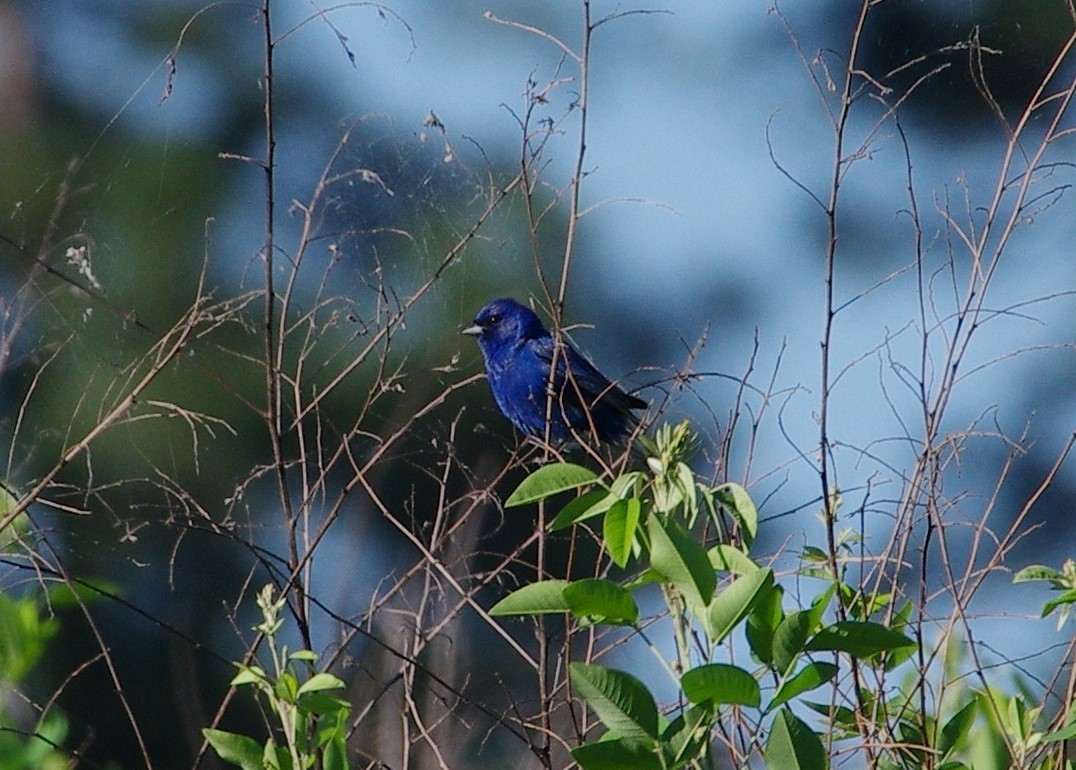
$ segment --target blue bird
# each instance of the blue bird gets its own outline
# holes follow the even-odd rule
[[[549,436],[552,441],[562,441],[571,438],[574,433],[592,433],[601,442],[615,441],[623,437],[637,421],[631,410],[646,408],[647,404],[617,387],[571,346],[565,342],[554,357],[554,340],[535,313],[512,298],[502,298],[490,302],[477,313],[472,326],[463,329],[460,333],[476,337],[483,356],[488,380],[497,405],[518,431],[529,437],[545,439],[547,411],[549,416]],[[550,380],[550,370],[555,357],[556,375]],[[552,396],[552,407],[547,410],[548,396]]]

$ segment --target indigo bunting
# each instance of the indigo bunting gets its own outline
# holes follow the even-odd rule
[[[591,432],[602,442],[621,439],[637,420],[631,410],[646,408],[647,404],[613,384],[567,342],[554,354],[554,340],[535,313],[511,298],[501,298],[489,303],[479,311],[472,326],[463,329],[460,333],[476,337],[483,356],[488,380],[497,405],[518,431],[528,437],[545,438],[547,413],[549,418],[549,438],[555,441],[567,440],[575,433]],[[550,379],[550,370],[555,357],[556,374]],[[553,404],[547,409],[547,396],[552,396]]]

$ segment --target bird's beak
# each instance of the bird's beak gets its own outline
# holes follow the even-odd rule
[[[461,330],[460,334],[464,335],[473,336],[480,336],[483,331],[482,327],[477,325],[472,325]]]

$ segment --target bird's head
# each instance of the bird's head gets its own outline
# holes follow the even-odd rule
[[[483,350],[490,350],[522,340],[542,337],[549,335],[541,321],[533,311],[511,298],[501,298],[488,303],[477,314],[472,325],[461,330],[462,334],[476,337]]]

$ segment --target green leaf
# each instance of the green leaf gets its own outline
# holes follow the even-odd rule
[[[647,520],[650,548],[651,568],[680,591],[697,613],[701,613],[712,598],[716,585],[716,575],[703,548],[684,527],[674,520],[662,521],[660,516],[650,515]]]
[[[681,679],[681,688],[690,701],[697,704],[708,700],[716,704],[732,704],[758,707],[760,700],[760,691],[759,684],[751,674],[744,670],[735,666],[724,664],[705,664],[685,672]]]
[[[843,621],[821,629],[807,645],[806,649],[816,651],[834,651],[845,652],[857,658],[866,658],[883,651],[893,650],[911,646],[915,646],[915,642],[899,632],[878,623],[859,621]]]
[[[769,592],[773,585],[773,574],[771,569],[760,569],[735,579],[725,590],[715,594],[706,611],[707,631],[713,644],[720,643],[750,612],[760,597]]]
[[[556,494],[596,482],[599,478],[594,472],[584,467],[570,463],[554,463],[537,469],[521,482],[505,503],[506,507],[518,506],[545,499]]]
[[[966,752],[970,765],[977,770],[1006,770],[1015,766],[1009,748],[1012,744],[1011,732],[1007,737],[1006,715],[1007,701],[1003,692],[999,688],[987,687],[976,694],[979,704],[979,712],[990,717],[988,722],[980,729],[974,730]]]
[[[1042,609],[1041,616],[1045,617],[1052,613],[1054,609],[1060,606],[1076,603],[1076,590],[1071,590],[1052,599],[1045,604]]]
[[[1026,697],[1022,694],[1014,694],[1008,700],[1007,708],[1001,715],[1006,723],[1010,735],[1016,736],[1026,741],[1032,730],[1034,718],[1038,708],[1029,708]]]
[[[117,584],[101,579],[94,579],[93,584],[79,583],[55,583],[50,585],[46,591],[48,605],[54,609],[63,608],[75,608],[101,599],[110,595],[114,597],[122,596],[126,589]]]
[[[346,709],[338,709],[327,714],[320,715],[316,722],[314,739],[313,743],[315,750],[325,747],[331,747],[336,741],[346,746],[344,742],[348,733],[348,726],[347,717],[350,710],[350,706]],[[317,695],[312,697],[323,698],[327,696]]]
[[[653,507],[664,514],[672,514],[678,506],[683,505],[683,509],[688,521],[693,522],[698,512],[697,488],[694,473],[685,462],[676,461],[666,468],[662,465],[661,459],[650,457],[647,462],[655,476],[651,489],[653,494]]]
[[[299,706],[304,713],[316,715],[330,715],[342,712],[346,713],[350,711],[351,706],[350,702],[341,698],[333,697],[319,692],[304,695],[299,702]]]
[[[693,706],[680,714],[666,726],[661,735],[662,752],[665,759],[664,767],[670,770],[682,767],[697,757],[707,744],[714,715],[713,705],[708,703]]]
[[[735,546],[728,544],[719,544],[708,550],[708,557],[715,570],[743,575],[758,571],[761,567],[744,552]]]
[[[901,751],[908,756],[912,767],[927,767],[926,756],[926,739],[920,725],[906,720],[899,720],[896,733],[899,741],[904,744]]]
[[[640,743],[652,743],[658,737],[658,713],[654,699],[644,684],[633,676],[624,672],[598,665],[572,662],[569,671],[572,685],[607,728],[613,731],[624,741]]]
[[[18,505],[18,499],[9,488],[6,483],[0,481],[0,516],[6,515]]]
[[[570,608],[563,595],[563,589],[568,585],[568,581],[557,579],[532,583],[514,591],[497,602],[489,611],[490,615],[497,616],[546,614],[569,612]]]
[[[828,564],[829,558],[827,553],[819,547],[808,545],[804,547],[801,555],[802,559],[807,562],[812,562],[816,564]]]
[[[347,752],[346,741],[343,736],[337,736],[326,744],[323,754],[323,770],[349,770],[349,763],[347,757]]]
[[[783,708],[776,716],[770,730],[770,734],[763,752],[767,767],[783,770],[824,770],[828,765],[824,747],[817,734],[812,731],[787,708]]]
[[[263,767],[269,770],[301,770],[293,767],[287,747],[278,747],[271,738],[266,743],[262,758]]]
[[[258,666],[243,666],[230,682],[232,686],[255,683],[264,683],[268,681],[264,670]]]
[[[0,551],[7,552],[11,551],[20,544],[23,538],[30,532],[31,524],[28,513],[24,510],[10,522],[6,528],[0,532]],[[18,505],[18,500],[5,484],[0,481],[0,517],[5,516]]]
[[[978,699],[972,699],[953,715],[942,728],[938,740],[938,748],[941,760],[945,758],[968,734],[977,714]]]
[[[804,705],[827,719],[834,725],[846,731],[848,735],[856,735],[859,716],[856,711],[844,706],[834,706],[828,703],[817,703],[803,700]]]
[[[652,504],[654,509],[666,515],[674,512],[675,508],[683,499],[683,495],[678,485],[664,481],[659,478],[655,480],[652,489]]]
[[[634,625],[638,620],[639,612],[636,602],[628,590],[609,580],[601,579],[581,579],[570,583],[563,588],[562,595],[573,615],[578,618],[598,618],[604,622]]]
[[[1031,565],[1020,570],[1013,576],[1013,583],[1029,582],[1034,581],[1044,581],[1055,582],[1064,580],[1064,574],[1052,568],[1042,565]]]
[[[298,693],[298,684],[296,676],[286,671],[279,675],[274,686],[274,691],[277,698],[287,703],[294,703]]]
[[[316,674],[311,677],[299,687],[298,694],[301,695],[305,693],[330,689],[340,689],[346,686],[342,680],[334,675],[329,673],[322,672]]]
[[[886,671],[892,671],[916,655],[917,646],[911,646],[892,651],[886,654],[884,662]],[[914,605],[909,601],[893,615],[890,621],[890,629],[901,631],[908,628],[912,609]]]
[[[649,568],[629,579],[624,583],[624,587],[632,591],[643,586],[661,584],[663,580],[662,576],[657,573],[653,570]]]
[[[630,497],[637,497],[640,485],[646,478],[646,474],[640,471],[633,471],[622,474],[612,481],[609,485],[609,491],[619,499],[626,499]]]
[[[776,585],[767,593],[762,595],[756,603],[748,617],[747,625],[745,630],[749,645],[756,658],[767,665],[773,665],[773,644],[775,632],[784,618],[784,614],[782,606],[783,589],[780,585]]]
[[[688,465],[684,461],[677,464],[674,482],[681,490],[686,508],[693,521],[698,512],[698,498],[697,498],[695,477],[694,473]]]
[[[250,737],[243,735],[210,728],[203,728],[202,733],[221,759],[246,770],[263,770],[263,747]]]
[[[584,493],[566,505],[550,524],[551,531],[557,531],[589,518],[605,513],[619,500],[637,497],[638,488],[645,476],[642,472],[635,471],[624,474],[613,480],[608,489],[601,488]]]
[[[714,490],[715,495],[720,503],[729,511],[740,526],[745,546],[750,549],[757,534],[758,524],[758,514],[757,509],[747,490],[742,486],[733,482],[728,482],[718,486]]]
[[[614,562],[621,568],[625,567],[632,551],[641,514],[642,506],[640,501],[636,498],[630,498],[626,500],[617,500],[605,515],[603,523],[603,537],[606,549]]]
[[[582,494],[572,500],[564,506],[549,525],[550,532],[564,529],[580,521],[602,514],[620,499],[602,487]]]
[[[821,593],[812,600],[811,605],[807,611],[811,621],[811,628],[812,630],[821,626],[823,617],[837,588],[837,584],[833,583],[829,583],[828,587]]]
[[[1045,735],[1042,740],[1045,742],[1056,742],[1070,740],[1076,738],[1076,721],[1065,727]]]
[[[289,654],[288,658],[291,660],[315,663],[318,659],[318,654],[310,650],[302,649]]]
[[[810,611],[798,611],[789,614],[781,622],[775,631],[773,637],[773,666],[781,676],[787,675],[798,657],[804,650],[807,639],[814,625]]]
[[[579,746],[571,751],[571,755],[580,766],[586,770],[663,770],[663,766],[654,748],[613,738]]]
[[[0,591],[0,679],[10,684],[16,683],[30,672],[45,651],[47,642],[56,632],[58,621],[44,616],[35,597],[16,598]]]
[[[859,600],[853,605],[861,607],[860,611],[861,617],[856,619],[866,619],[873,615],[882,611],[893,603],[894,595],[890,592],[878,593],[859,594]],[[910,607],[912,603],[906,602],[905,607]],[[904,621],[906,624],[906,617]]]
[[[814,662],[807,665],[793,677],[784,681],[771,701],[766,708],[767,712],[771,711],[797,696],[817,688],[832,680],[837,672],[837,666],[824,662]]]

